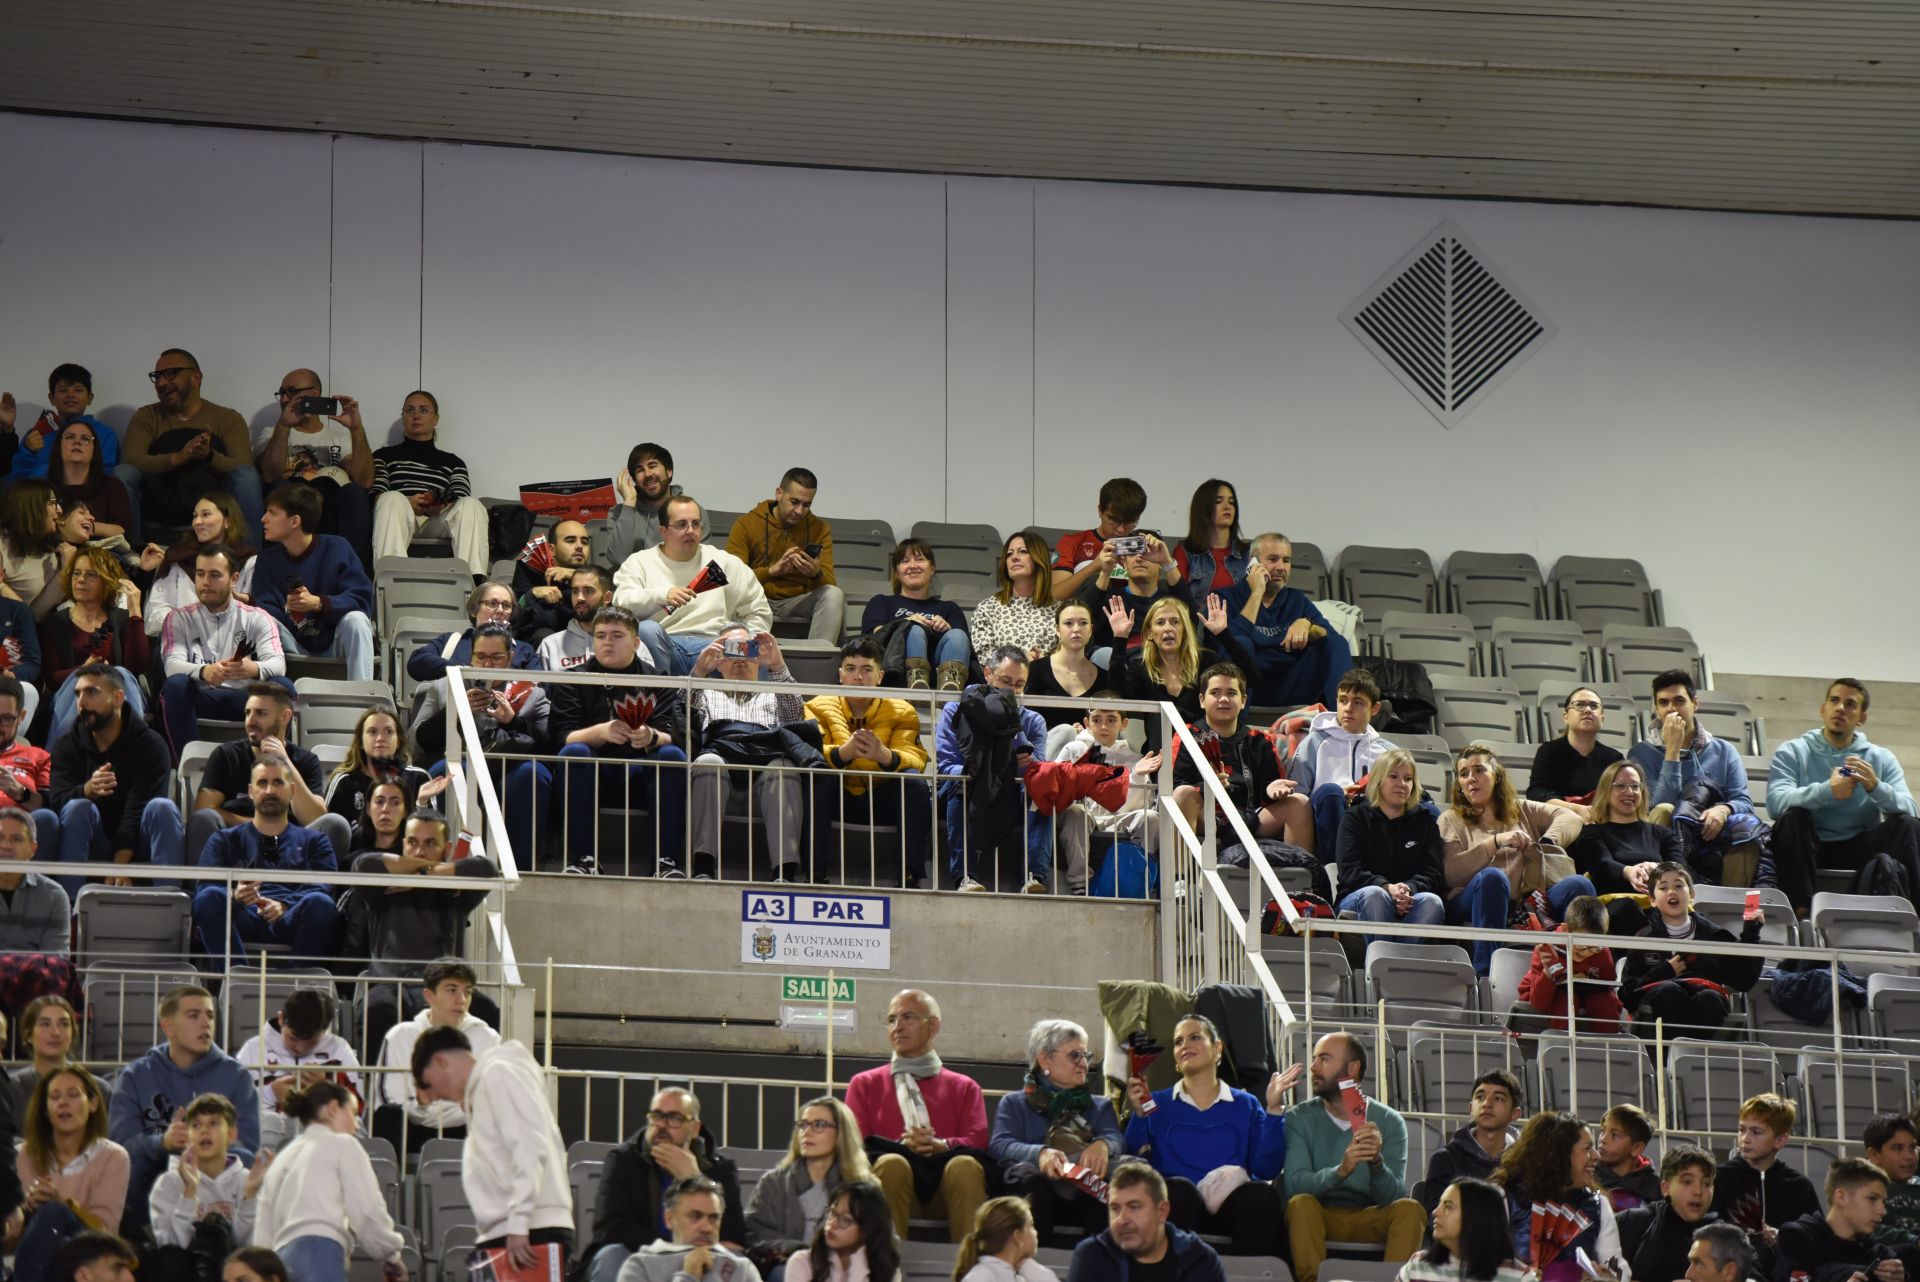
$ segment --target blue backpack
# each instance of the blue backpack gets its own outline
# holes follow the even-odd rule
[[[1128,842],[1118,842],[1113,846],[1090,884],[1088,894],[1094,898],[1156,899],[1159,895],[1159,873],[1157,862],[1148,856],[1141,846]]]

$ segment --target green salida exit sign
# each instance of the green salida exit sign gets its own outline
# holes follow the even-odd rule
[[[824,976],[782,976],[781,1000],[790,1002],[851,1003],[854,999],[855,985],[852,979],[834,978],[831,982],[831,996],[829,992],[829,979]]]

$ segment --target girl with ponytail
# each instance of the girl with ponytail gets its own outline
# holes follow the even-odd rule
[[[281,1112],[302,1129],[276,1158],[260,1192],[252,1244],[276,1251],[291,1276],[303,1282],[346,1282],[348,1253],[356,1241],[368,1254],[384,1259],[387,1282],[406,1282],[407,1271],[401,1257],[403,1240],[394,1227],[368,1154],[356,1138],[357,1101],[349,1091],[334,1081],[323,1081],[284,1097]]]
[[[1057,1276],[1034,1258],[1038,1245],[1038,1236],[1028,1203],[1021,1197],[999,1197],[983,1203],[976,1215],[972,1231],[961,1243],[953,1273],[954,1282],[1057,1282]]]

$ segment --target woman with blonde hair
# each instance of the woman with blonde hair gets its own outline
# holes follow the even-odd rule
[[[1057,1282],[1057,1274],[1034,1259],[1039,1240],[1029,1205],[1021,1197],[1000,1197],[989,1200],[978,1209],[972,1231],[961,1243],[952,1274],[954,1282]]]
[[[1251,671],[1251,658],[1231,633],[1224,602],[1212,597],[1198,631],[1192,613],[1180,600],[1170,597],[1154,601],[1140,622],[1144,643],[1121,663],[1119,650],[1131,628],[1115,624],[1115,693],[1123,698],[1151,701],[1172,701],[1188,724],[1203,721],[1199,675],[1221,662],[1230,662],[1244,673]],[[1158,718],[1147,718],[1145,725],[1147,751],[1160,748]]]
[[[870,1170],[859,1125],[845,1104],[830,1095],[808,1100],[801,1108],[786,1157],[757,1183],[745,1210],[749,1243],[757,1258],[785,1260],[811,1243],[828,1211],[831,1191],[845,1183],[870,1179]]]
[[[1363,921],[1403,921],[1411,925],[1439,925],[1447,912],[1442,895],[1446,888],[1443,846],[1435,816],[1422,806],[1417,763],[1409,752],[1395,748],[1382,752],[1369,767],[1364,799],[1345,810],[1336,843],[1338,911],[1356,913]]]
[[[1590,879],[1600,894],[1651,893],[1654,868],[1664,862],[1686,864],[1682,835],[1677,828],[1660,826],[1648,821],[1647,784],[1640,767],[1631,760],[1618,760],[1607,766],[1600,776],[1592,804],[1586,808],[1586,824],[1569,851],[1578,871]]]
[[[1596,892],[1586,876],[1564,875],[1570,864],[1563,852],[1581,833],[1584,821],[1574,812],[1518,797],[1492,745],[1477,740],[1458,750],[1446,808],[1438,820],[1444,849],[1449,921],[1486,930],[1506,929],[1517,908],[1523,907],[1558,923],[1573,899]],[[1475,969],[1486,975],[1497,943],[1482,939],[1472,946]],[[1560,847],[1550,868],[1546,844]]]
[[[976,605],[970,631],[976,656],[983,668],[989,655],[1005,645],[1024,651],[1031,663],[1051,654],[1058,642],[1053,611],[1051,557],[1047,542],[1033,530],[1022,530],[1008,537],[996,566],[997,592]]]
[[[144,720],[145,708],[135,674],[146,671],[150,656],[149,640],[141,615],[141,592],[126,574],[117,558],[103,547],[81,546],[60,573],[58,582],[68,601],[40,620],[38,627],[42,656],[41,685],[55,687],[49,743],[56,743],[71,728],[76,710],[78,670],[90,664],[106,664],[118,668],[132,718]]]
[[[22,1278],[49,1277],[55,1252],[66,1239],[88,1228],[117,1233],[125,1204],[130,1164],[125,1148],[107,1138],[107,1106],[91,1074],[76,1064],[48,1072],[37,1084],[28,1106],[16,1166],[25,1199],[18,1219],[7,1226],[6,1246],[15,1256],[15,1275]]]

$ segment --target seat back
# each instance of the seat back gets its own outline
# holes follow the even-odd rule
[[[1447,1117],[1465,1117],[1470,1107],[1474,1080],[1482,1074],[1498,1068],[1522,1074],[1524,1065],[1518,1044],[1500,1028],[1464,1027],[1455,1022],[1415,1020],[1407,1035],[1405,1096],[1412,1111],[1441,1114]]]
[[[1481,553],[1456,551],[1448,558],[1445,579],[1445,608],[1469,617],[1484,638],[1498,618],[1548,618],[1548,599],[1540,568],[1533,555],[1524,553]]]
[[[1398,1048],[1406,1044],[1406,1026],[1420,1019],[1468,1022],[1479,1015],[1479,983],[1466,950],[1456,944],[1435,945],[1378,940],[1368,944],[1365,956],[1365,983],[1369,1012],[1377,1013],[1384,1002],[1390,1041]]]
[[[1391,609],[1379,619],[1379,632],[1387,655],[1393,659],[1422,663],[1431,678],[1437,672],[1448,672],[1461,676],[1478,675],[1480,667],[1478,640],[1471,620],[1463,614],[1419,614]]]
[[[576,1241],[586,1242],[591,1240],[593,1212],[600,1188],[605,1179],[606,1167],[604,1160],[569,1161],[568,1168],[576,1216]]]
[[[1882,972],[1868,977],[1868,1010],[1874,1033],[1886,1051],[1920,1059],[1920,976]]]
[[[985,551],[997,558],[1006,540],[994,526],[979,523],[973,524],[926,521],[918,521],[911,527],[911,535],[934,550],[936,561],[944,566],[947,560],[946,553],[953,550]]]
[[[228,1044],[236,1050],[259,1031],[265,1022],[278,1014],[288,995],[298,988],[314,988],[330,994],[334,991],[331,972],[319,967],[277,968],[263,973],[256,969],[230,972],[221,990],[219,1025]],[[349,1018],[345,1004],[336,1004],[334,1031],[343,1032],[343,1023]]]
[[[1721,886],[1702,883],[1694,887],[1694,908],[1702,916],[1726,929],[1738,939],[1743,929],[1747,888]],[[1762,911],[1764,915],[1760,937],[1760,942],[1776,947],[1794,947],[1797,943],[1796,918],[1787,895],[1775,887],[1760,888]]]
[[[1314,601],[1327,599],[1334,594],[1334,580],[1330,570],[1330,559],[1317,544],[1293,539],[1290,543],[1292,558],[1288,585],[1300,590]]]
[[[1885,970],[1913,972],[1920,959],[1913,955],[1920,940],[1920,919],[1911,903],[1873,896],[1817,892],[1813,899],[1811,916],[1816,946],[1875,951],[1890,955],[1888,962],[1854,961],[1847,964],[1864,976]]]
[[[1621,624],[1655,626],[1661,622],[1657,599],[1643,567],[1638,562],[1624,559],[1565,556],[1556,561],[1552,577],[1552,593],[1557,617],[1578,621],[1591,639],[1597,637],[1607,624]]]
[[[1652,1113],[1655,1107],[1651,1063],[1639,1038],[1582,1035],[1578,1042],[1570,1043],[1566,1035],[1548,1035],[1541,1038],[1538,1060],[1540,1106],[1597,1118],[1616,1103],[1633,1103]]]
[[[1435,698],[1437,728],[1441,736],[1456,750],[1475,740],[1513,741],[1521,738],[1526,731],[1527,711],[1522,697],[1518,692],[1450,690],[1442,691],[1436,689]]]
[[[1512,680],[1524,695],[1536,695],[1543,681],[1583,682],[1593,676],[1585,636],[1577,624],[1566,620],[1500,619],[1491,626],[1489,652],[1493,671]]]
[[[75,911],[77,925],[75,964],[82,969],[103,964],[125,967],[141,965],[184,966],[188,960],[191,920],[189,895],[176,889],[153,887],[110,887],[95,883],[81,887]]]
[[[1808,1138],[1853,1142],[1867,1118],[1886,1113],[1905,1113],[1914,1094],[1911,1066],[1903,1056],[1849,1052],[1837,1063],[1830,1049],[1808,1049],[1799,1052],[1796,1071],[1801,1093],[1801,1127]]]
[[[1697,684],[1704,685],[1704,672],[1698,647],[1685,628],[1609,623],[1602,629],[1600,639],[1606,677],[1637,690],[1647,690],[1653,678],[1666,671],[1678,669],[1692,673]]]
[[[410,706],[417,683],[407,671],[408,658],[414,650],[449,632],[458,632],[470,625],[464,617],[458,615],[410,613],[396,618],[384,634],[386,641],[386,671],[392,676],[391,687],[400,707]]]
[[[392,687],[383,681],[335,681],[303,676],[295,684],[299,699],[294,731],[298,744],[311,750],[323,744],[350,745],[360,716],[371,706],[383,706],[398,716],[394,703]]]
[[[1432,614],[1438,608],[1437,582],[1431,559],[1422,549],[1352,545],[1342,552],[1339,565],[1339,591],[1341,598],[1359,607],[1368,621],[1379,621],[1390,609]]]
[[[1708,694],[1697,701],[1695,709],[1695,723],[1709,734],[1730,741],[1741,754],[1755,753],[1759,749],[1764,724],[1744,702],[1716,698]]]
[[[1677,1037],[1670,1043],[1667,1062],[1673,1126],[1682,1130],[1731,1132],[1737,1129],[1741,1102],[1760,1092],[1778,1092],[1781,1088],[1779,1059],[1773,1048],[1730,1042],[1724,1043]]]
[[[1602,727],[1599,737],[1601,741],[1624,752],[1641,736],[1643,724],[1640,705],[1629,688],[1618,682],[1599,682],[1557,679],[1541,681],[1535,695],[1538,718],[1537,742],[1545,742],[1564,734],[1564,713],[1567,700],[1577,689],[1593,690],[1602,702]]]
[[[465,604],[473,586],[472,571],[462,562],[408,561],[405,567],[381,574],[376,580],[379,628],[383,636],[389,632],[392,621],[410,614],[452,614],[465,620]]]
[[[84,1057],[89,1060],[128,1063],[159,1042],[158,1012],[165,995],[183,985],[203,983],[203,976],[189,966],[132,968],[95,966],[83,971],[82,988],[84,1000]]]
[[[1488,974],[1491,1011],[1503,1017],[1519,1000],[1519,986],[1531,964],[1531,949],[1517,947],[1504,947],[1495,951],[1492,957]]]
[[[1306,1000],[1313,1004],[1315,1017],[1337,1018],[1350,1012],[1354,1002],[1352,967],[1339,939],[1328,936],[1314,936],[1311,941],[1295,936],[1268,935],[1261,939],[1262,954],[1286,994],[1302,994],[1303,1002],[1295,1011],[1296,1016],[1304,1016]]]

